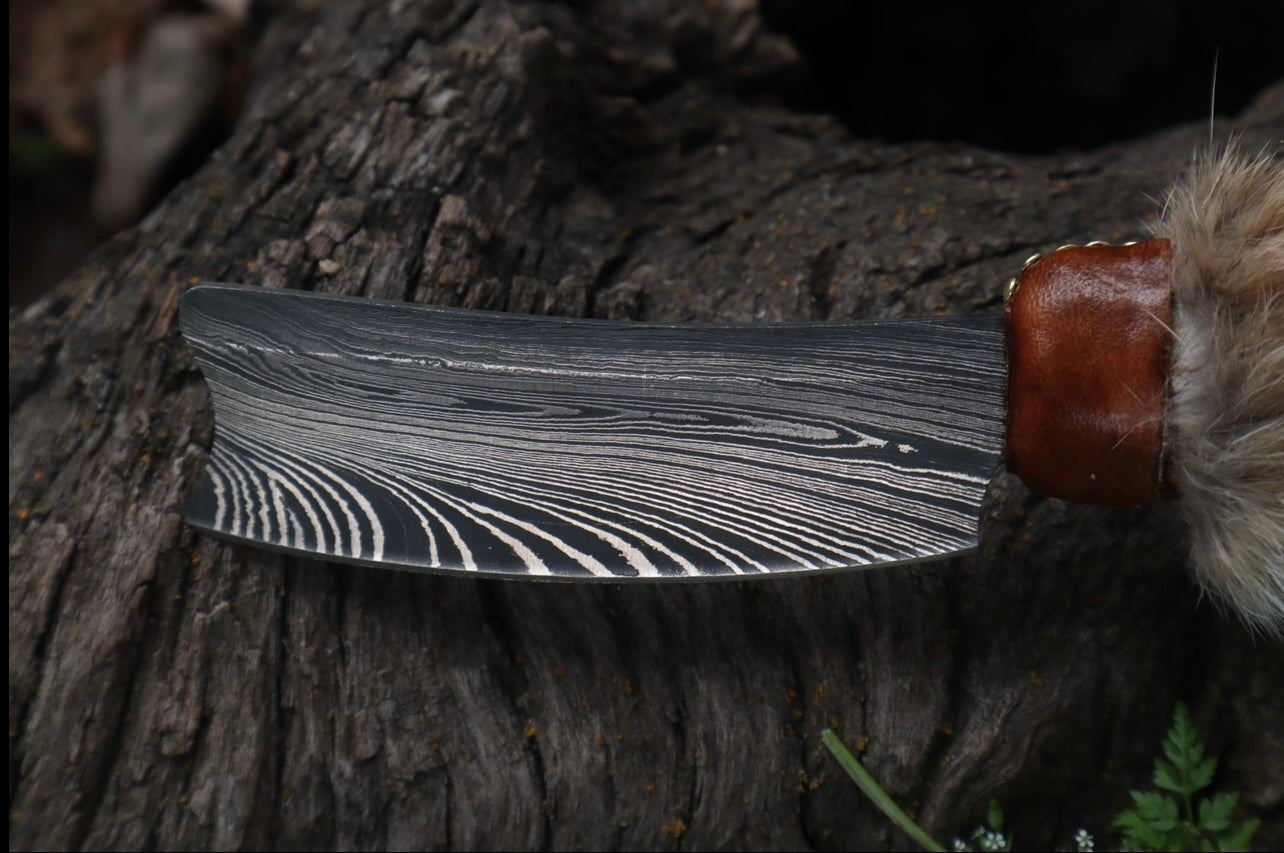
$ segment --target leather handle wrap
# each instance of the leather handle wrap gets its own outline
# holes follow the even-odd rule
[[[1004,309],[1009,364],[1006,462],[1030,487],[1049,496],[1085,503],[1119,505],[1151,503],[1159,497],[1163,451],[1163,427],[1172,338],[1171,244],[1165,239],[1124,246],[1065,247],[1026,266]]]

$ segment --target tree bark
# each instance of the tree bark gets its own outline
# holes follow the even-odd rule
[[[764,28],[751,3],[534,5],[498,0],[366,3],[294,3],[271,16],[256,45],[255,80],[243,119],[215,157],[135,228],[116,238],[53,295],[10,317],[10,848],[911,848],[824,753],[818,733],[833,726],[892,795],[940,839],[975,825],[991,796],[1004,803],[1021,846],[1065,846],[1079,825],[1104,833],[1130,787],[1145,785],[1175,699],[1187,699],[1220,764],[1218,783],[1264,820],[1257,844],[1284,845],[1284,653],[1213,609],[1188,578],[1177,509],[1087,509],[1037,497],[1005,474],[991,486],[979,553],[933,564],[757,583],[636,586],[542,585],[384,572],[265,554],[193,534],[178,514],[209,450],[213,421],[206,390],[175,324],[180,293],[196,280],[231,280],[481,308],[670,321],[888,317],[998,310],[1003,284],[1029,254],[1067,242],[1134,239],[1208,130],[1192,126],[1090,151],[1029,158],[939,142],[896,144],[853,138],[834,119],[787,110],[771,89],[801,72],[793,46]],[[1284,87],[1274,86],[1235,122],[1249,148],[1284,134]]]

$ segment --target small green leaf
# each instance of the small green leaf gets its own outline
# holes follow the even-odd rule
[[[1219,832],[1229,827],[1238,799],[1238,793],[1223,793],[1200,801],[1198,825],[1201,831],[1208,832]]]
[[[1260,820],[1253,819],[1242,822],[1238,827],[1234,827],[1218,839],[1217,850],[1224,851],[1247,851],[1252,837],[1260,826]]]
[[[1171,798],[1157,792],[1143,792],[1133,791],[1132,795],[1138,816],[1158,830],[1166,832],[1175,827],[1179,819],[1177,803]]]
[[[1215,758],[1209,757],[1200,761],[1189,769],[1188,775],[1190,790],[1192,794],[1210,786],[1216,770],[1217,763]],[[1202,755],[1202,745],[1199,753]]]
[[[1155,762],[1155,771],[1153,780],[1154,786],[1185,796],[1185,785],[1179,770],[1171,763],[1158,758]]]
[[[1113,823],[1113,827],[1122,831],[1125,839],[1124,848],[1138,850],[1159,850],[1164,849],[1167,839],[1166,835],[1156,829],[1136,811],[1127,811],[1117,816]]]
[[[992,798],[989,803],[988,816],[989,825],[991,829],[1001,832],[1003,829],[1004,815],[998,800]]]
[[[1155,782],[1157,786],[1179,794],[1188,802],[1193,794],[1211,784],[1216,768],[1216,759],[1204,756],[1204,749],[1185,703],[1177,702],[1173,724],[1164,741],[1163,750],[1168,762],[1156,760]]]

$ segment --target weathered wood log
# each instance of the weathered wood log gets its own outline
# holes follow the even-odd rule
[[[270,19],[256,49],[256,77],[245,116],[213,160],[51,296],[10,317],[10,848],[598,848],[909,848],[847,781],[818,743],[828,725],[861,750],[868,769],[938,837],[973,823],[991,795],[1006,803],[1022,846],[1064,844],[1078,825],[1104,830],[1131,786],[1145,784],[1175,698],[1187,698],[1221,762],[1219,781],[1264,821],[1261,846],[1284,844],[1284,655],[1202,601],[1184,569],[1182,521],[1170,505],[1141,510],[1086,509],[1033,496],[1008,475],[993,484],[979,554],[934,564],[776,582],[630,587],[527,584],[412,575],[282,558],[196,536],[178,516],[212,439],[208,395],[174,323],[180,293],[194,280],[231,280],[503,310],[681,321],[852,318],[996,310],[1004,282],[1030,253],[1069,241],[1133,239],[1208,130],[1190,126],[1087,153],[1024,158],[940,143],[893,145],[851,138],[833,119],[793,114],[768,97],[737,98],[734,82],[791,73],[798,61],[788,43],[764,30],[750,5],[570,8],[488,0],[409,7],[369,2],[288,6]],[[1238,120],[1248,145],[1264,144],[1284,133],[1284,88],[1274,87]]]

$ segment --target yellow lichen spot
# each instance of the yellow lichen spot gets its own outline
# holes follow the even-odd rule
[[[657,789],[655,783],[649,783],[644,786],[644,792],[649,795],[654,795]]]
[[[31,510],[26,507],[22,507],[17,512],[18,521],[26,522],[31,516]]]
[[[686,833],[688,828],[686,823],[682,819],[677,819],[661,826],[662,833],[676,840],[681,838]]]
[[[45,476],[42,471],[37,470],[33,473],[32,478],[32,482],[37,483],[42,482]]]
[[[863,753],[867,750],[870,740],[868,736],[863,736],[860,740],[857,745],[857,752]]]
[[[199,566],[203,560],[201,556],[197,551],[189,552],[189,564],[194,567]]]
[[[538,728],[533,721],[528,721],[524,728],[524,734],[527,739],[533,739],[537,737],[539,733]]]
[[[465,753],[463,756],[463,760],[466,762],[473,762],[473,755],[470,753]]]

